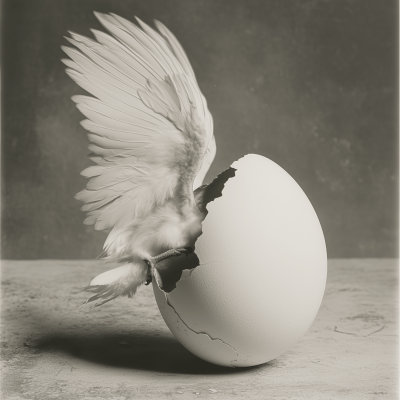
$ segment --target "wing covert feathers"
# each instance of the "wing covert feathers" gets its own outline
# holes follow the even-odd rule
[[[85,189],[77,194],[76,198],[84,203],[82,210],[88,213],[84,224],[94,225],[96,230],[122,230],[137,218],[145,216],[156,206],[163,204],[172,197],[182,181],[196,187],[200,185],[215,155],[215,145],[211,115],[208,111],[206,101],[197,84],[193,70],[179,42],[165,26],[156,21],[158,32],[138,19],[139,26],[114,14],[108,15],[94,13],[109,34],[96,30],[92,30],[96,40],[71,32],[68,40],[74,47],[61,47],[70,58],[62,60],[67,67],[66,73],[80,86],[95,97],[80,95],[71,97],[86,119],[81,124],[88,131],[90,158],[95,164],[82,171],[82,175],[90,179]]]

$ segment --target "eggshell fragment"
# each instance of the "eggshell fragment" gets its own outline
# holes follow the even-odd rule
[[[294,345],[306,332],[316,316],[324,293],[327,270],[326,248],[323,233],[317,216],[310,202],[298,184],[281,167],[264,157],[256,155],[247,155],[234,163],[235,176],[226,181],[222,196],[207,204],[208,214],[203,223],[203,233],[196,242],[195,252],[200,262],[199,266],[185,273],[170,293],[166,293],[153,283],[154,292],[161,313],[170,330],[185,347],[200,358],[218,365],[229,366],[250,366],[264,363],[277,357]]]

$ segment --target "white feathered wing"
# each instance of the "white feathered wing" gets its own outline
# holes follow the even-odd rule
[[[80,123],[88,130],[90,158],[96,164],[84,170],[81,174],[90,179],[85,189],[75,197],[86,204],[81,208],[88,213],[84,223],[110,232],[104,247],[108,259],[119,262],[136,258],[131,243],[135,237],[133,232],[153,217],[154,211],[166,204],[175,196],[182,183],[190,185],[190,191],[201,185],[205,175],[215,155],[216,148],[214,139],[212,118],[185,53],[172,33],[160,23],[156,21],[157,32],[138,19],[140,27],[118,16],[95,13],[100,22],[112,35],[93,30],[96,41],[74,33],[68,39],[76,48],[62,47],[70,59],[61,60],[68,66],[67,73],[79,85],[94,96],[73,96],[79,110],[88,118]],[[143,281],[145,272],[142,264],[133,271],[131,263],[98,276],[90,285],[105,285],[121,274],[125,280],[136,274],[135,283],[121,291],[116,295],[132,295],[136,290],[138,281]],[[116,292],[114,288],[107,297],[103,293],[94,297],[111,299],[110,295]]]

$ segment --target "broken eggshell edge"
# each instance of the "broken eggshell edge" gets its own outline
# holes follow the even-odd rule
[[[190,277],[195,268],[201,265],[195,252],[187,256],[181,256],[177,258],[169,259],[165,261],[165,268],[161,269],[157,269],[163,279],[153,280],[152,284],[155,297],[161,314],[169,329],[188,350],[202,358],[217,365],[228,366],[237,359],[238,355],[236,351],[229,345],[218,338],[212,338],[205,332],[198,332],[189,327],[182,319],[179,314],[171,304],[168,298],[168,293],[172,292],[180,281]],[[229,179],[235,176],[235,169],[231,167],[217,176],[208,187],[210,190],[204,195],[203,211],[207,209],[207,205],[217,198],[222,196],[224,186]],[[172,269],[176,271],[169,276],[168,272]],[[160,287],[159,282],[164,282],[164,287]],[[196,193],[200,188],[195,191],[196,200],[198,200]]]

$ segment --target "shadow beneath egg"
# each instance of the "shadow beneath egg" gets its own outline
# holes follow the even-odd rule
[[[187,350],[173,337],[159,336],[153,336],[148,332],[133,332],[128,335],[119,335],[109,334],[93,337],[69,335],[58,335],[45,337],[38,341],[34,348],[35,352],[61,352],[82,360],[111,367],[143,370],[168,373],[196,375],[236,374],[250,372],[267,366],[273,362],[257,366],[244,368],[233,368],[217,366],[204,361],[193,355]]]
[[[247,368],[233,368],[217,366],[202,360],[192,354],[181,345],[167,329],[160,315],[155,312],[155,304],[147,299],[153,293],[143,294],[137,308],[137,313],[133,310],[130,301],[120,302],[118,306],[106,305],[94,312],[77,309],[74,303],[65,295],[70,289],[67,285],[60,294],[49,297],[47,293],[37,297],[29,296],[19,289],[17,279],[9,283],[2,286],[8,290],[1,305],[4,332],[1,353],[3,360],[23,359],[33,363],[41,359],[46,362],[48,356],[59,365],[69,364],[69,358],[85,361],[92,364],[116,369],[121,368],[140,371],[157,372],[167,374],[202,376],[227,375],[252,372],[274,366],[274,361],[263,365]],[[135,316],[141,323],[133,324],[125,322],[128,316],[134,320]]]

